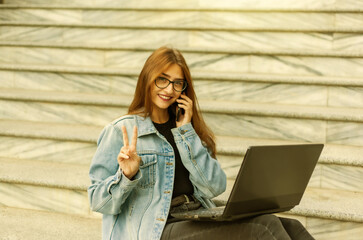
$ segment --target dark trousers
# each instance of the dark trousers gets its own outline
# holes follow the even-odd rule
[[[162,240],[173,239],[201,240],[205,239],[209,240],[220,239],[224,240],[235,239],[259,239],[263,240],[265,239],[272,240],[270,239],[283,240],[287,239],[298,240],[309,240],[314,239],[307,231],[301,223],[295,219],[281,218],[277,217],[274,215],[263,215],[257,217],[246,219],[228,222],[187,221],[180,221],[167,223],[161,238]]]

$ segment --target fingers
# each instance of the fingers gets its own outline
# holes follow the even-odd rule
[[[134,126],[133,131],[133,135],[131,143],[131,148],[134,152],[136,150],[137,138],[137,128],[138,127]]]
[[[129,147],[129,139],[127,133],[126,127],[125,126],[121,126],[122,131],[123,135],[124,146],[127,150],[128,153],[130,151],[131,153],[136,151],[137,137],[137,126],[134,126],[133,130],[133,134],[131,142],[131,144]]]
[[[127,147],[129,146],[129,142],[127,133],[126,128],[125,126],[121,126],[122,131],[123,135],[123,138],[124,146]]]
[[[129,159],[129,156],[127,154],[120,152],[119,154],[119,158],[120,157],[124,159]]]
[[[183,94],[180,96],[182,97],[176,100],[178,103],[181,103],[185,105],[192,105],[193,103],[193,102],[190,98]]]
[[[177,99],[181,100],[187,100],[188,102],[192,102],[192,101],[188,96],[183,93],[183,94],[180,95],[180,98]]]
[[[178,105],[178,107],[182,108],[186,110],[188,109],[192,109],[193,105],[193,104],[192,100],[188,98],[189,99],[177,99]]]
[[[178,103],[178,107],[179,107],[185,110],[185,114],[180,116],[179,121],[176,122],[177,127],[179,127],[190,122],[193,114],[193,102],[189,97],[184,94],[181,94],[180,98],[176,100]]]

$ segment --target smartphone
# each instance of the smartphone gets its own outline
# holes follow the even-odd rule
[[[176,103],[173,103],[172,108],[171,108],[176,117],[176,121],[179,121],[180,115],[184,115],[185,114],[185,110],[183,108],[179,108],[178,106],[178,102],[174,102]],[[178,98],[181,99],[181,97]]]
[[[181,108],[177,107],[176,120],[177,121],[179,121],[180,115],[184,115],[185,111],[183,108]]]

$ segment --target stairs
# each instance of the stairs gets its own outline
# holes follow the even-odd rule
[[[182,51],[190,67],[203,116],[217,136],[218,158],[227,174],[230,189],[248,145],[318,142],[326,145],[301,204],[289,212],[280,215],[299,219],[317,239],[359,239],[363,234],[363,70],[362,20],[363,4],[358,1],[305,0],[293,3],[288,1],[162,1],[85,1],[5,0],[0,7],[0,223],[7,231],[0,231],[0,239],[70,239],[101,239],[101,215],[90,211],[87,196],[89,164],[96,149],[96,140],[104,125],[125,113],[132,98],[138,75],[146,59],[153,50],[165,44],[171,44]],[[222,200],[228,195],[228,191],[218,198]]]

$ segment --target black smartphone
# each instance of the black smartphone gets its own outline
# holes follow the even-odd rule
[[[184,115],[185,114],[185,110],[184,109],[177,106],[176,119],[176,121],[179,121],[180,115]]]
[[[178,102],[175,102],[172,104],[172,108],[171,108],[174,114],[175,114],[176,120],[177,121],[179,121],[180,115],[184,115],[185,114],[185,110],[183,108],[179,108],[178,106]],[[178,98],[181,99],[181,97]]]

